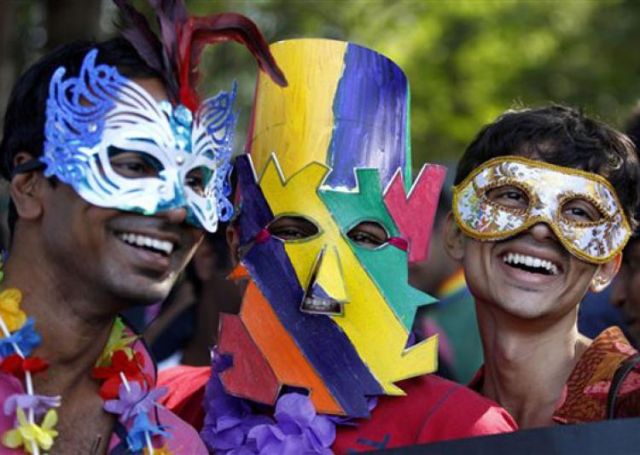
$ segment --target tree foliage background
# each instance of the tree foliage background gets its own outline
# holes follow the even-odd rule
[[[395,61],[406,71],[412,86],[412,132],[415,163],[456,159],[480,127],[508,108],[558,102],[582,107],[589,113],[621,128],[640,95],[640,2],[633,0],[456,0],[349,0],[187,0],[188,7],[194,15],[233,10],[248,15],[260,26],[269,41],[300,37],[325,37],[352,41],[380,51]],[[0,4],[0,104],[4,105],[11,84],[22,69],[45,51],[72,38],[105,38],[114,34],[117,14],[110,0],[3,0]],[[256,67],[248,53],[235,44],[226,44],[207,51],[204,59],[202,92],[207,93],[228,87],[233,78],[240,83],[239,109],[243,120],[236,142],[240,150],[254,86]],[[137,7],[150,13],[146,0],[133,0]]]

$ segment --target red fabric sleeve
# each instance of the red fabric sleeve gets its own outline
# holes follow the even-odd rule
[[[429,375],[398,383],[407,394],[403,397],[381,397],[370,419],[360,419],[357,426],[339,426],[335,443],[332,448],[336,454],[388,448],[513,431],[517,429],[515,421],[502,407],[463,386],[433,375]],[[168,387],[169,393],[162,398],[161,403],[199,430],[202,426],[204,415],[203,406],[204,392],[210,373],[210,367],[192,367],[180,366],[160,372],[158,385]]]
[[[517,425],[511,416],[500,406],[463,386],[432,375],[404,381],[398,385],[408,394],[403,397],[381,397],[369,420],[360,420],[358,427],[339,427],[337,437],[332,449],[338,454],[356,451],[364,451],[395,447],[513,431],[517,429]]]
[[[158,387],[167,387],[168,393],[159,400],[161,404],[172,411],[194,427],[198,432],[202,428],[204,417],[203,403],[205,388],[210,376],[211,367],[204,367],[178,366],[160,372],[158,378]]]

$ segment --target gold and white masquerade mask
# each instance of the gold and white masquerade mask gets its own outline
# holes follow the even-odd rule
[[[598,264],[607,262],[616,256],[624,247],[632,231],[614,189],[606,179],[594,173],[558,166],[517,156],[502,156],[485,162],[454,188],[453,214],[459,227],[470,237],[483,241],[502,240],[517,234],[540,222],[546,223],[570,253],[587,262]]]

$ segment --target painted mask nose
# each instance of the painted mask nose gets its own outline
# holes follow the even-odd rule
[[[343,304],[348,302],[346,287],[344,281],[342,268],[338,253],[335,247],[325,247],[320,252],[317,258],[311,275],[311,279],[303,300],[301,307],[302,311],[309,313],[343,315]]]

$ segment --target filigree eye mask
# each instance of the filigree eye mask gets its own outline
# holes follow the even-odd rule
[[[183,105],[172,106],[168,101],[156,102],[144,88],[119,74],[115,67],[95,63],[97,50],[86,54],[79,76],[64,78],[64,68],[59,68],[51,79],[46,114],[44,153],[42,159],[46,166],[45,176],[54,175],[71,186],[85,201],[98,206],[136,212],[149,215],[162,211],[183,207],[187,209],[187,222],[214,233],[219,220],[229,219],[233,208],[226,197],[229,193],[228,177],[235,116],[231,110],[236,90],[205,100],[194,114]]]
[[[547,224],[570,253],[587,262],[598,264],[608,262],[623,249],[632,231],[614,189],[606,179],[596,174],[574,169],[557,166],[516,156],[501,156],[484,163],[454,188],[453,213],[457,223],[466,234],[473,238],[484,241],[502,240],[522,232],[537,223],[543,222]]]

